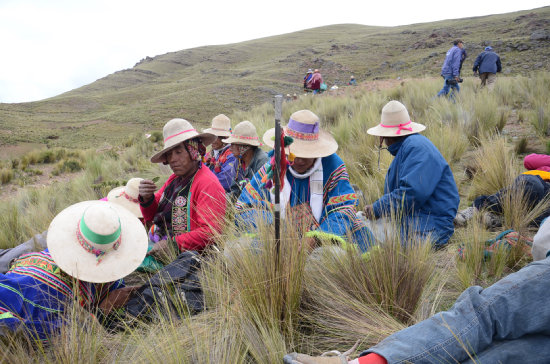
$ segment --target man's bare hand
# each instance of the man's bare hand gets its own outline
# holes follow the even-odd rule
[[[143,201],[147,201],[151,199],[155,192],[157,188],[157,187],[153,181],[144,179],[140,182],[139,189],[139,195],[142,197]]]
[[[365,217],[369,220],[374,220],[376,219],[373,208],[373,207],[372,203],[371,205],[366,205],[364,209]]]

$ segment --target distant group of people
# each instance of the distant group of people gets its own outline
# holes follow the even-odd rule
[[[327,88],[327,86],[323,79],[322,75],[318,69],[308,69],[303,79],[303,87],[304,91],[311,92],[315,94],[325,91]],[[348,86],[357,86],[357,82],[355,76],[351,75],[348,82]],[[330,89],[338,89],[337,85]]]
[[[463,63],[467,56],[466,50],[464,48],[464,44],[462,40],[455,40],[452,47],[448,50],[442,67],[441,75],[444,79],[444,87],[438,92],[437,96],[448,96],[453,98],[455,92],[460,92],[460,84],[463,80],[460,76]],[[486,46],[483,51],[479,54],[474,62],[473,71],[475,76],[479,75],[481,82],[481,88],[487,86],[488,90],[492,91],[496,80],[496,74],[502,70],[500,56],[496,54],[491,46]]]
[[[320,72],[318,69],[313,70],[309,68],[303,80],[303,87],[305,91],[313,92],[315,94],[319,93],[326,90],[326,85]]]

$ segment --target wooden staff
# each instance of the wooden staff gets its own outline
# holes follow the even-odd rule
[[[281,150],[281,127],[280,123],[281,119],[283,95],[276,95],[274,100],[275,108],[275,137],[274,152],[275,162],[273,174],[275,200],[273,209],[274,213],[275,242],[277,259],[279,255],[280,245],[280,209],[281,211],[280,202],[280,172]]]

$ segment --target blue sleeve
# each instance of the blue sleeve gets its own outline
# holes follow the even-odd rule
[[[462,53],[459,47],[458,50],[455,50],[452,55],[452,63],[451,61],[452,69],[452,73],[453,77],[455,77],[459,75],[460,71],[460,66],[462,54]]]
[[[349,182],[349,178],[345,169],[345,166],[342,165],[343,171],[338,182],[328,193],[326,205],[323,213],[324,217],[322,218],[318,229],[324,232],[335,234],[341,236],[345,236],[347,231],[352,230],[352,226],[356,217],[354,208],[358,201],[355,193]],[[331,181],[326,182],[330,183]]]
[[[469,288],[463,292],[450,310],[438,314],[417,324],[395,333],[360,355],[374,352],[384,357],[389,363],[402,362],[424,363],[447,362],[462,362],[474,355],[479,354],[493,345],[495,341],[512,340],[531,334],[549,335],[550,331],[550,307],[547,303],[550,295],[550,259],[533,263],[517,272],[509,275],[486,289],[477,286]]]
[[[235,205],[236,211],[236,217],[235,222],[237,226],[249,231],[255,228],[257,219],[261,218],[267,222],[265,223],[271,223],[273,218],[271,211],[271,204],[269,191],[267,189],[260,187],[261,181],[266,172],[266,165],[263,165],[243,189]]]
[[[228,191],[234,179],[236,171],[236,157],[232,154],[228,156],[228,157],[225,163],[221,167],[221,171],[217,173],[214,170],[214,173],[220,182],[224,190]]]
[[[391,191],[387,191],[384,195],[373,204],[375,216],[379,217],[385,213],[390,213],[391,209],[408,211],[412,210],[414,204],[421,205],[432,195],[440,179],[443,169],[442,163],[434,158],[434,152],[419,145],[411,145],[400,151],[399,156],[399,164],[395,166],[399,172],[399,177],[396,188]],[[405,144],[401,147],[405,148]]]
[[[474,60],[473,71],[476,72],[477,72],[479,68],[481,62],[481,58],[482,54],[481,52],[477,57],[475,61]]]

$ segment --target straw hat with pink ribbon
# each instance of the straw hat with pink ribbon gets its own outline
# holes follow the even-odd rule
[[[382,110],[380,123],[378,125],[367,130],[367,133],[372,135],[384,137],[398,137],[421,132],[427,128],[424,125],[411,121],[409,114],[405,106],[398,101],[392,100],[385,105]]]
[[[151,162],[156,163],[161,163],[165,161],[164,154],[171,149],[183,142],[195,138],[200,138],[203,145],[208,146],[217,138],[216,135],[208,133],[198,133],[188,120],[177,118],[171,120],[166,123],[163,129],[164,147],[162,150],[151,157]]]
[[[231,123],[230,118],[223,114],[219,114],[212,119],[211,127],[203,130],[203,133],[208,133],[213,134],[219,137],[229,137],[231,134]]]
[[[222,140],[222,142],[230,144],[239,144],[255,146],[260,146],[261,144],[258,137],[255,126],[249,121],[242,121],[236,125],[230,136],[227,138]]]

